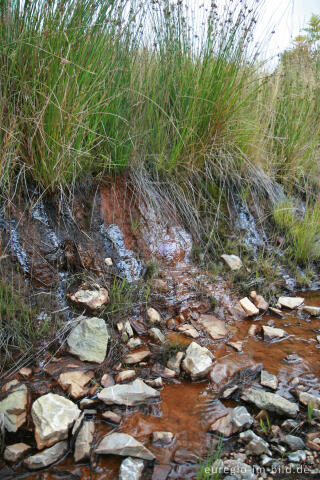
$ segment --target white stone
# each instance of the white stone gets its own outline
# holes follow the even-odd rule
[[[126,457],[122,462],[120,466],[119,476],[119,480],[140,480],[141,478],[144,467],[144,463],[142,459],[133,458],[131,457]]]
[[[33,449],[30,445],[23,443],[15,443],[17,444],[9,445],[7,446],[4,452],[4,457],[5,461],[12,463],[15,463],[19,461],[28,453]]]
[[[165,337],[161,331],[157,328],[152,328],[150,329],[149,330],[149,335],[150,335],[152,339],[158,343],[164,343],[165,341]]]
[[[76,438],[74,449],[74,459],[76,463],[86,460],[90,457],[91,446],[93,441],[93,437],[95,429],[94,421],[84,421],[82,425]]]
[[[304,298],[300,297],[281,297],[278,299],[278,303],[283,307],[290,309],[295,309],[302,305],[304,301]]]
[[[150,399],[159,399],[160,395],[158,391],[147,385],[140,379],[137,379],[131,383],[127,384],[117,384],[117,385],[105,388],[100,392],[98,394],[98,398],[102,401],[107,405],[117,404],[118,405],[132,406],[140,404],[145,402]]]
[[[225,338],[228,334],[229,332],[225,324],[226,323],[221,320],[217,319],[214,315],[210,315],[202,314],[200,317],[199,322],[214,340],[219,340]]]
[[[79,317],[80,321],[76,327],[71,332],[67,339],[67,342],[69,347],[70,353],[78,357],[83,361],[101,363],[104,361],[106,354],[109,336],[105,322],[103,319],[95,317],[89,318],[83,317]]]
[[[320,316],[320,307],[308,306],[303,306],[303,311],[308,313],[313,316]]]
[[[67,438],[69,429],[74,423],[79,416],[81,412],[77,406],[71,400],[56,394],[50,393],[40,397],[33,403],[31,411],[32,416],[35,426],[35,437],[38,449],[41,449],[46,446],[50,446],[58,442]]]
[[[262,386],[268,387],[274,390],[277,390],[278,386],[278,381],[276,376],[271,374],[264,370],[262,370],[261,373],[261,380],[260,382]]]
[[[104,288],[101,287],[97,290],[79,290],[73,294],[67,296],[75,303],[84,306],[92,310],[101,310],[110,301],[108,291]]]
[[[237,256],[233,254],[229,255],[225,254],[224,253],[221,257],[230,269],[234,271],[239,270],[243,265],[243,264],[240,258]]]
[[[266,341],[276,340],[280,340],[285,338],[288,336],[287,332],[282,329],[270,327],[268,326],[262,326],[264,339]]]
[[[151,323],[161,322],[161,317],[160,313],[156,310],[153,308],[151,307],[147,309],[147,315],[150,322]]]
[[[32,470],[38,470],[47,467],[52,464],[58,461],[62,457],[66,454],[69,448],[67,441],[62,441],[57,443],[53,446],[25,459],[23,463],[28,468]]]
[[[259,314],[259,310],[247,297],[243,297],[239,302],[244,311],[246,312],[247,316],[252,316],[257,315]]]
[[[125,456],[131,456],[141,458],[147,460],[154,460],[155,456],[141,443],[131,436],[127,434],[123,433],[112,433],[103,437],[96,448],[95,451],[96,454],[107,454]]]
[[[0,401],[0,410],[4,415],[4,424],[7,431],[12,432],[16,432],[26,421],[28,397],[28,391],[26,385],[16,382],[11,384],[11,390],[8,390],[8,394],[4,399]],[[8,389],[10,386],[8,384]]]
[[[182,366],[185,371],[190,374],[191,378],[194,380],[205,377],[208,374],[212,367],[214,357],[212,353],[206,348],[201,346],[195,342],[192,342],[188,347],[186,351],[185,357],[182,363]]]

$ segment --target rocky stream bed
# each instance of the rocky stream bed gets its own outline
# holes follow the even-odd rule
[[[150,218],[150,212],[140,206],[139,226],[134,235],[128,225],[127,200],[117,197],[113,189],[102,189],[95,204],[90,207],[90,215],[84,216],[84,203],[79,201],[76,208],[77,228],[67,212],[61,223],[53,221],[54,213],[42,203],[28,210],[28,216],[17,216],[24,208],[16,207],[10,218],[2,217],[3,234],[2,241],[10,239],[10,255],[20,266],[26,280],[42,294],[54,289],[57,305],[64,314],[64,329],[55,344],[55,350],[44,347],[38,355],[17,358],[16,363],[1,379],[0,414],[2,457],[0,468],[0,478],[95,480],[111,479],[146,480],[213,478],[216,470],[226,479],[282,478],[320,478],[320,361],[320,292],[284,293],[271,306],[257,291],[243,298],[235,294],[225,282],[213,280],[211,275],[195,266],[190,259],[192,239],[176,222],[164,225]],[[147,301],[138,301],[130,314],[112,315],[105,310],[110,303],[110,278],[125,278],[132,284],[143,275],[142,255],[136,255],[138,246],[145,258],[157,258],[161,264],[156,276],[149,282],[150,294]],[[239,257],[226,255],[222,258],[229,270],[244,268]],[[212,452],[213,458],[206,476],[199,470]],[[82,267],[81,277],[74,285],[68,280]]]

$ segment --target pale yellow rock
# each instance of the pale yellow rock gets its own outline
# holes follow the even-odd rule
[[[38,398],[32,405],[31,413],[35,427],[35,437],[38,449],[53,445],[61,440],[65,440],[68,436],[69,428],[72,426],[79,416],[81,412],[77,406],[70,400],[60,395],[49,393]]]
[[[68,392],[72,398],[77,399],[81,398],[81,397],[86,395],[88,391],[85,387],[94,377],[94,372],[91,371],[86,373],[86,372],[77,370],[79,371],[71,371],[60,374],[58,378],[58,382],[62,389]]]
[[[229,331],[226,326],[224,321],[217,319],[214,315],[210,315],[202,314],[200,317],[199,322],[214,340],[219,340],[224,338],[228,335]]]
[[[156,310],[153,308],[151,307],[147,309],[147,315],[150,322],[151,323],[161,322],[161,317],[160,313]]]
[[[10,432],[15,432],[25,423],[26,419],[27,412],[26,412],[28,400],[28,392],[27,388],[25,384],[21,384],[13,381],[11,385],[7,385],[8,389],[8,394],[4,399],[0,401],[0,412],[3,412],[4,416],[4,422],[6,430]]]
[[[259,314],[259,310],[247,297],[243,297],[239,302],[241,306],[248,316],[252,316],[257,315]]]
[[[302,305],[304,301],[304,298],[300,297],[281,297],[278,299],[278,303],[283,307],[290,309],[295,309]]]

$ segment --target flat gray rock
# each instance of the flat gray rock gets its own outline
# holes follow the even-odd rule
[[[76,463],[86,460],[90,457],[91,446],[93,441],[93,437],[95,429],[94,421],[84,421],[80,429],[75,441],[74,450],[74,459]]]
[[[131,383],[125,384],[119,384],[109,387],[105,388],[100,392],[98,394],[98,398],[102,401],[107,405],[117,404],[118,405],[132,406],[140,404],[145,402],[150,399],[160,399],[160,392],[147,385],[140,379],[137,379]]]
[[[131,436],[127,434],[123,433],[112,433],[103,437],[98,445],[95,450],[95,454],[107,454],[125,456],[131,456],[148,460],[154,460],[155,456],[141,443]]]
[[[278,386],[278,381],[276,376],[267,372],[268,371],[262,370],[261,373],[261,379],[260,381],[261,385],[272,389],[275,390],[277,390]]]
[[[295,417],[299,411],[299,407],[294,403],[280,396],[280,395],[255,389],[256,388],[249,388],[244,390],[241,397],[244,401],[248,401],[256,405],[258,408],[273,412],[289,417]]]
[[[8,432],[16,432],[26,421],[28,397],[28,391],[26,385],[17,383],[12,383],[11,391],[10,389],[7,395],[4,399],[0,401],[0,410],[4,415],[4,426]]]
[[[47,467],[56,462],[66,454],[69,448],[67,441],[62,441],[57,443],[53,446],[25,459],[23,463],[28,468],[32,470],[38,470]]]
[[[108,344],[109,336],[105,322],[102,318],[92,317],[93,318],[79,317],[80,321],[77,325],[71,332],[67,339],[70,353],[76,356],[83,361],[102,363],[105,358]]]

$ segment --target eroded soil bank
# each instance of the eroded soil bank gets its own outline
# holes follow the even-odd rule
[[[8,398],[7,383],[15,379],[28,389],[27,405],[21,406],[26,415],[25,420],[15,431],[5,432],[5,446],[23,442],[32,448],[27,457],[38,452],[32,406],[37,399],[52,393],[68,398],[84,412],[83,422],[94,422],[94,432],[86,460],[75,463],[74,452],[77,435],[67,431],[68,451],[56,461],[39,471],[30,470],[21,458],[15,462],[1,460],[0,478],[61,479],[117,479],[123,456],[94,452],[102,438],[117,431],[128,434],[143,444],[155,457],[155,461],[145,461],[143,473],[131,479],[197,479],[200,463],[219,442],[219,432],[211,426],[239,406],[245,406],[251,419],[242,430],[251,429],[268,445],[256,451],[248,449],[247,442],[239,437],[240,428],[229,435],[224,425],[223,458],[253,466],[271,463],[302,464],[314,470],[318,467],[320,427],[315,412],[320,409],[320,402],[308,407],[299,397],[299,392],[306,392],[319,399],[319,349],[320,319],[303,311],[303,304],[294,310],[282,308],[277,317],[268,311],[249,316],[237,305],[240,298],[226,281],[198,268],[192,261],[192,240],[175,215],[164,204],[165,219],[157,216],[146,202],[129,189],[112,182],[89,192],[77,192],[72,202],[61,205],[53,199],[24,202],[4,211],[1,221],[2,233],[2,277],[23,295],[30,298],[38,312],[39,330],[59,312],[59,334],[49,344],[44,336],[40,347],[25,354],[12,350],[13,366],[3,368],[1,402]],[[79,314],[104,319],[108,330],[108,345],[103,362],[84,361],[71,354],[67,336],[77,325]],[[106,404],[99,399],[100,392],[115,385],[130,385],[137,377],[161,394],[155,399],[143,401],[134,406],[123,404]],[[245,387],[277,394],[300,408],[291,426],[281,426],[287,417],[272,408],[263,408],[242,399]],[[208,369],[198,375],[181,363],[192,343],[205,347],[214,356]],[[110,297],[101,308],[88,308],[87,302],[71,301],[71,295],[81,291],[99,292],[103,287]],[[76,395],[68,388],[62,387],[61,374],[73,372],[90,372],[91,379],[82,386],[83,392]],[[304,299],[304,305],[320,307],[320,292],[297,294]],[[261,369],[276,376],[276,389],[261,385]],[[283,438],[288,434],[301,438],[304,443],[297,449],[287,448]],[[153,441],[154,432],[170,432],[174,435],[168,443]],[[284,330],[282,337],[277,330],[270,341],[262,327]],[[180,351],[182,356],[176,370],[172,370],[172,361]],[[119,423],[102,416],[107,411],[118,415]],[[307,452],[295,461],[289,457],[297,451]],[[139,352],[150,352],[140,360]],[[138,357],[129,363],[128,354]],[[0,402],[0,409],[6,414],[4,404]],[[196,357],[196,368],[203,361]],[[122,380],[120,376],[124,371],[128,376]],[[106,386],[105,373],[111,383]],[[212,329],[205,328],[209,320]],[[261,478],[268,478],[267,470]]]

